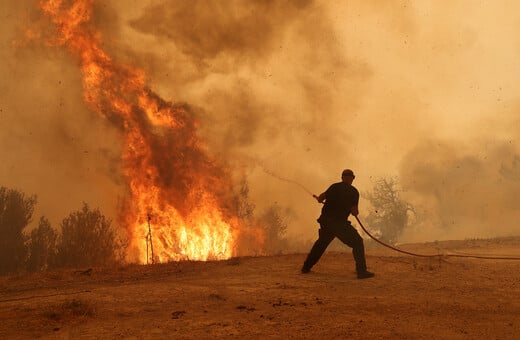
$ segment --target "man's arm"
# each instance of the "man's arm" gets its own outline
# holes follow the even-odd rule
[[[318,196],[314,195],[313,196],[318,202],[319,203],[323,203],[325,201],[326,197],[326,192],[324,192]]]

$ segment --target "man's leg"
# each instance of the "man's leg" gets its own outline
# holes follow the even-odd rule
[[[367,268],[366,263],[364,245],[363,240],[355,228],[348,222],[348,225],[335,228],[336,236],[345,244],[352,248],[352,252],[356,263],[356,270],[358,274],[367,272]]]
[[[331,243],[335,236],[328,228],[323,228],[323,227],[319,229],[319,238],[314,244],[303,265],[302,270],[301,268],[302,273],[308,273],[310,270],[319,260],[330,243]]]

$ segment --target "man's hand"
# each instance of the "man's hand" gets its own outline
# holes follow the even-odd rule
[[[318,202],[319,203],[323,203],[325,199],[326,198],[325,193],[321,193],[323,194],[320,194],[320,196],[313,195],[313,196]]]
[[[353,206],[351,209],[351,214],[354,216],[358,216],[359,212],[358,206]]]

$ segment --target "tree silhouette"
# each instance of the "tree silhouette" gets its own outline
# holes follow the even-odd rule
[[[264,227],[265,239],[264,249],[267,254],[274,254],[281,253],[288,248],[288,241],[286,237],[287,229],[287,223],[283,216],[281,207],[277,205],[270,205],[259,218],[260,224]]]
[[[83,208],[72,213],[61,222],[61,235],[58,242],[57,265],[67,267],[100,266],[110,265],[118,262],[121,248],[121,242],[116,238],[116,234],[111,226],[111,220],[106,218],[98,209],[91,210],[85,202]]]
[[[398,182],[396,178],[379,178],[375,183],[372,191],[364,194],[365,198],[369,201],[374,209],[369,214],[367,218],[367,225],[372,229],[379,230],[380,234],[380,239],[385,242],[395,243],[408,224],[409,212],[414,213],[414,207],[400,198],[400,191],[398,187]]]
[[[54,267],[56,259],[57,233],[51,226],[49,221],[45,217],[41,217],[38,228],[31,231],[29,243],[29,257],[27,261],[27,269],[30,271],[37,271],[44,270]]]
[[[288,249],[288,241],[286,237],[287,227],[287,222],[282,213],[282,208],[275,204],[268,207],[258,216],[255,204],[251,202],[249,195],[250,190],[247,180],[243,179],[241,183],[240,188],[235,203],[237,215],[239,219],[244,232],[240,233],[239,237],[237,250],[239,255],[260,254],[273,254],[282,252]]]
[[[16,271],[23,267],[27,255],[26,238],[23,232],[24,228],[30,223],[36,202],[36,196],[32,196],[26,197],[25,194],[17,190],[0,187],[0,274],[3,274]]]

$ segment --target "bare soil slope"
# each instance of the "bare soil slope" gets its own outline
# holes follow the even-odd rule
[[[32,338],[65,339],[89,338],[98,339],[128,338],[135,339],[256,338],[381,338],[518,339],[520,332],[520,260],[485,260],[446,257],[430,259],[402,255],[377,246],[367,248],[369,269],[377,273],[374,279],[356,280],[351,253],[328,252],[309,275],[299,273],[305,254],[249,258],[238,258],[220,262],[187,262],[148,266],[129,266],[113,269],[67,270],[0,278],[0,339]],[[503,254],[520,256],[520,238],[490,239],[403,245],[404,249],[431,254],[452,252],[479,254]]]

